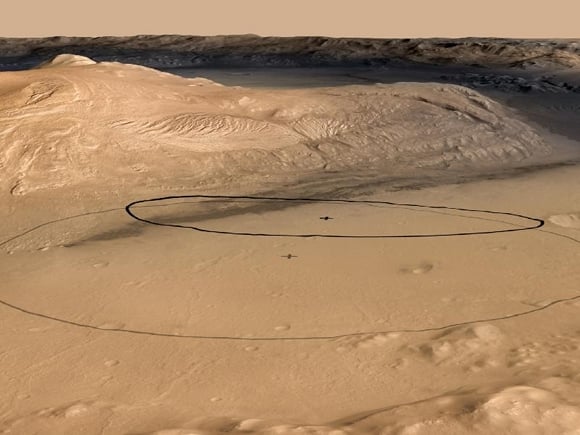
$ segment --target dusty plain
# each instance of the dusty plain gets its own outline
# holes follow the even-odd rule
[[[398,62],[356,63],[338,49],[341,65],[259,65],[263,56],[239,66],[170,64],[170,48],[147,57],[147,46],[138,52],[160,70],[114,58],[95,60],[76,54],[62,54],[33,64],[27,46],[39,41],[2,41],[6,59],[0,81],[0,433],[15,434],[416,434],[580,434],[580,61],[575,42],[494,42],[493,50],[474,50],[475,39],[458,46],[427,40],[421,51],[408,40],[381,51],[386,60],[397,49]],[[76,40],[77,52],[93,55]],[[104,55],[98,40],[91,50]],[[152,43],[145,36],[130,43]]]

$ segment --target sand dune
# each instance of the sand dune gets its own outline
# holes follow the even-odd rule
[[[576,229],[580,228],[580,213],[571,213],[569,214],[554,215],[549,217],[549,221],[554,224],[563,227],[568,228],[572,228]]]

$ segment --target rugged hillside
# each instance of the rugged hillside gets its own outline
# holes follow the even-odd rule
[[[111,60],[134,63],[159,68],[166,68],[178,66],[309,66],[332,65],[384,65],[399,61],[407,61],[443,65],[464,65],[518,67],[555,67],[564,68],[580,66],[580,40],[519,40],[484,38],[446,39],[380,39],[305,37],[261,37],[253,35],[210,36],[142,35],[144,36],[84,38],[79,37],[23,38],[10,38],[0,39],[0,65],[6,69],[19,68],[49,59],[59,54],[73,52],[101,60]]]
[[[352,169],[365,169],[413,171],[418,167],[445,168],[476,168],[514,164],[536,154],[549,152],[549,148],[530,127],[516,119],[509,110],[472,90],[455,85],[402,83],[393,85],[356,86],[295,90],[260,90],[223,86],[204,79],[186,79],[139,66],[114,63],[96,63],[80,56],[64,55],[34,70],[0,73],[0,181],[2,188],[18,195],[36,190],[88,182],[110,187],[126,184],[141,184],[163,179],[184,180],[231,180],[246,174],[262,177],[284,174],[298,177],[307,173]]]

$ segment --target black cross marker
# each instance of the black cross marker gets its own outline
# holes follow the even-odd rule
[[[289,254],[281,256],[282,258],[293,259],[291,258],[296,258],[298,257],[292,254]]]
[[[327,221],[327,220],[331,220],[334,218],[327,216],[322,216],[324,217],[320,217],[319,219]]]

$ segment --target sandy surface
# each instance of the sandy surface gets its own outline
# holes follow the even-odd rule
[[[580,434],[580,284],[580,171],[575,131],[562,129],[562,117],[577,117],[578,98],[568,91],[549,92],[551,103],[526,109],[528,104],[508,104],[525,97],[511,89],[476,90],[447,83],[408,83],[280,90],[221,86],[209,80],[181,78],[135,66],[97,63],[81,57],[62,57],[38,70],[0,74],[1,219],[0,256],[1,379],[0,432],[15,434],[159,434],[170,435],[231,433],[326,434]],[[123,208],[132,201],[182,195],[186,197],[137,204],[130,210],[138,217],[164,226],[135,221]],[[304,198],[290,201],[263,198]]]

